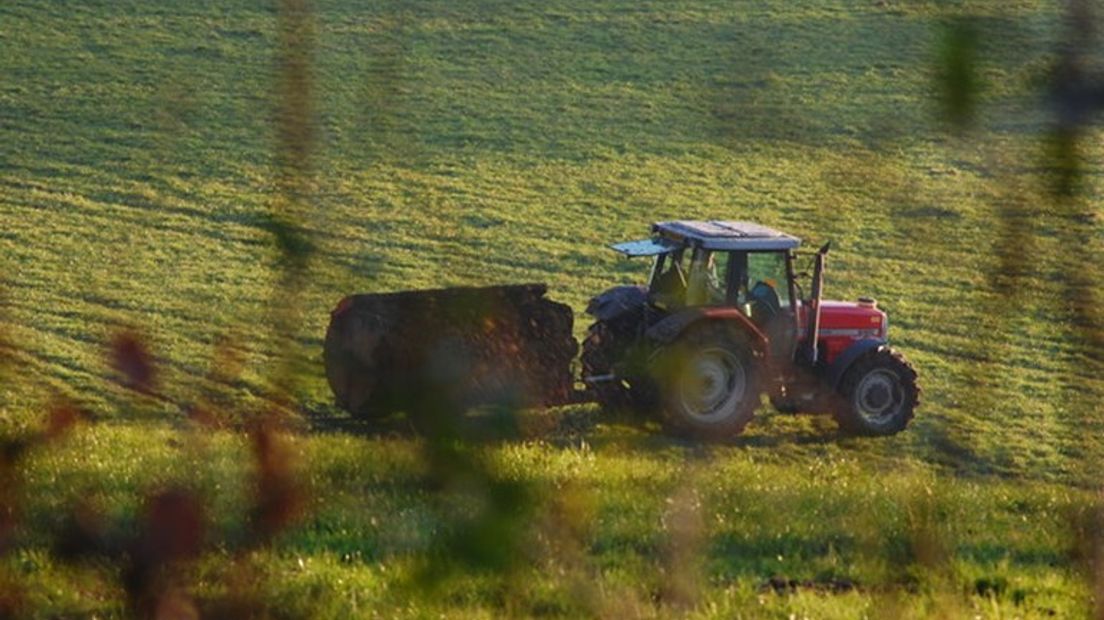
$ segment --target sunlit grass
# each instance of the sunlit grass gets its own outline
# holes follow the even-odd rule
[[[700,551],[700,615],[727,618],[735,609],[754,616],[802,609],[819,617],[868,617],[890,602],[911,614],[925,615],[932,606],[998,618],[1000,608],[1024,617],[1083,614],[1083,584],[1066,555],[1074,543],[1067,528],[1071,511],[1089,501],[1089,494],[1057,485],[994,480],[958,481],[942,478],[930,466],[889,467],[846,452],[797,463],[763,463],[739,448],[675,446],[660,449],[650,436],[623,429],[608,429],[612,442],[597,448],[567,448],[536,441],[486,447],[501,475],[543,489],[546,514],[563,514],[563,501],[584,517],[579,543],[586,559],[581,565],[547,542],[562,524],[540,518],[529,525],[525,545],[534,558],[522,576],[472,573],[449,580],[437,597],[410,600],[414,567],[426,558],[443,560],[432,533],[451,526],[424,480],[419,440],[324,434],[302,439],[298,449],[310,465],[304,476],[314,498],[310,517],[281,538],[276,549],[255,556],[274,600],[315,617],[335,617],[372,610],[383,616],[418,616],[430,610],[461,614],[493,613],[504,595],[522,616],[546,608],[555,615],[587,613],[635,600],[643,608],[660,602],[668,576],[663,550],[671,533],[672,503],[692,487],[704,534]],[[172,481],[186,481],[213,505],[212,538],[235,541],[249,496],[241,484],[243,440],[231,433],[195,434],[117,424],[83,429],[37,455],[29,465],[26,514],[32,541],[57,527],[65,506],[78,498],[106,508],[124,531],[137,509],[135,493]],[[31,595],[45,609],[100,609],[113,598],[110,573],[97,563],[74,571],[33,545],[6,559],[29,582]],[[224,594],[225,557],[215,550],[192,567],[198,597]],[[946,550],[933,560],[925,555],[924,537],[933,532]],[[768,578],[798,581],[797,593],[774,592]],[[589,582],[592,600],[571,596],[572,582]],[[88,583],[85,595],[53,596],[74,583]],[[88,457],[100,453],[109,443],[115,458]]]

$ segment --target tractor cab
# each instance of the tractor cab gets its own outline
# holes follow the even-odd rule
[[[798,290],[794,277],[794,250],[801,244],[798,238],[758,224],[728,221],[675,221],[653,224],[653,238],[614,245],[614,249],[628,256],[655,256],[648,287],[648,296],[653,305],[670,313],[693,307],[736,308],[770,338],[772,353],[783,354],[794,346],[798,326],[795,308]]]
[[[865,434],[893,434],[906,426],[920,397],[914,368],[887,344],[887,316],[870,297],[853,302],[821,300],[829,243],[815,251],[810,285],[803,294],[796,281],[794,264],[800,239],[763,225],[738,221],[678,221],[654,223],[649,239],[617,244],[612,248],[628,256],[654,257],[648,286],[616,286],[593,298],[586,311],[595,319],[582,346],[583,381],[603,407],[651,411],[658,408],[668,428],[704,437],[739,433],[759,405],[759,395],[765,391],[779,411],[831,411],[844,429]]]

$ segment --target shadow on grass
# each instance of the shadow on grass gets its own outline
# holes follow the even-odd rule
[[[793,445],[800,446],[830,445],[852,438],[835,428],[826,428],[831,423],[795,424],[789,418],[797,416],[762,416],[759,422],[769,428],[752,428],[749,432],[733,437],[707,441],[668,435],[655,420],[635,415],[606,413],[592,405],[572,405],[552,408],[526,410],[517,414],[519,430],[517,438],[524,441],[542,441],[560,448],[578,448],[585,444],[596,449],[615,445],[620,449],[634,451],[654,451],[674,448],[701,450],[710,446],[755,449],[763,448],[770,449]],[[418,427],[404,414],[400,413],[377,419],[362,419],[329,412],[308,416],[309,431],[321,433],[338,433],[381,439],[415,439],[421,436]],[[474,409],[465,415],[463,425],[467,437],[476,439],[494,436],[493,430],[498,421],[494,416]],[[786,422],[778,423],[779,417],[787,418]]]
[[[563,447],[577,446],[595,434],[598,414],[596,409],[584,406],[569,406],[556,408],[524,410],[516,414],[518,430],[515,437],[521,440],[537,440]],[[330,414],[308,416],[309,430],[320,433],[341,433],[364,437],[394,439],[414,439],[424,435],[410,417],[402,412],[381,418],[373,419],[359,419],[348,415]],[[478,441],[501,437],[502,419],[493,411],[474,409],[465,414],[461,426],[465,439]]]
[[[850,437],[836,428],[826,428],[816,420],[812,426],[789,424],[783,425],[771,424],[771,428],[755,432],[743,434],[731,439],[726,445],[744,448],[774,448],[789,445],[825,445],[837,443],[842,440]],[[785,417],[792,417],[789,413]]]

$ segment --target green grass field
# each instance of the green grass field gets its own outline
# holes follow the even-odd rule
[[[1043,85],[1064,32],[1060,7],[1026,1],[748,2],[591,0],[313,3],[312,148],[302,224],[314,247],[300,289],[283,291],[270,211],[282,200],[277,175],[280,41],[276,5],[231,1],[21,2],[0,5],[0,334],[5,355],[0,420],[8,436],[30,428],[59,397],[76,402],[98,420],[28,460],[19,537],[2,562],[24,587],[35,617],[102,617],[125,613],[111,564],[71,566],[51,552],[50,534],[73,502],[85,497],[125,529],[134,522],[144,492],[183,481],[211,502],[213,538],[234,539],[245,510],[250,467],[243,433],[196,431],[183,412],[202,401],[239,420],[277,406],[305,421],[293,445],[311,499],[302,521],[252,558],[276,617],[702,616],[707,617],[1077,617],[1090,612],[1093,571],[1071,551],[1084,542],[1071,523],[1095,502],[1104,447],[1099,322],[1078,312],[1078,299],[1093,302],[1104,242],[1097,151],[1087,150],[1082,192],[1066,202],[1050,194]],[[784,228],[814,244],[834,240],[827,297],[876,296],[891,315],[891,338],[920,369],[925,401],[907,432],[877,441],[841,438],[827,418],[781,416],[768,407],[732,445],[693,446],[579,407],[540,414],[525,439],[479,448],[494,478],[532,491],[509,570],[457,571],[431,589],[416,577],[424,563],[448,562],[439,533],[451,529],[449,500],[426,484],[425,444],[409,434],[351,423],[332,406],[320,363],[328,312],[345,293],[540,280],[580,315],[590,294],[645,278],[646,265],[619,259],[606,244],[645,235],[650,222],[668,218],[745,218]],[[937,99],[942,35],[955,23],[970,23],[977,33],[978,112],[966,132],[949,131]],[[121,386],[105,352],[113,333],[137,330],[156,356],[161,398],[142,397]],[[200,602],[225,592],[228,550],[216,545],[187,569],[191,592]],[[288,339],[272,338],[273,305],[298,307]],[[763,587],[772,576],[810,582],[790,593]],[[299,370],[292,386],[273,378],[286,358]],[[240,374],[219,372],[226,355],[241,360]]]

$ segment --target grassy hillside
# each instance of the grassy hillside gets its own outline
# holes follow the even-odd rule
[[[912,428],[897,437],[872,442],[838,438],[830,421],[781,417],[768,408],[735,445],[700,450],[600,419],[564,445],[554,435],[490,450],[512,476],[578,487],[594,510],[579,559],[609,600],[623,592],[645,615],[656,610],[663,502],[685,478],[703,494],[703,614],[859,616],[900,593],[905,607],[921,615],[964,605],[984,614],[1074,613],[1085,606],[1085,588],[1068,556],[1067,511],[1086,501],[1103,445],[1097,404],[1104,389],[1092,325],[1078,310],[1100,277],[1101,212],[1092,150],[1082,195],[1064,203],[1049,193],[1043,84],[1063,31],[1058,8],[1034,2],[635,2],[580,1],[314,2],[312,20],[310,189],[302,221],[314,247],[301,290],[282,291],[271,209],[280,202],[277,115],[280,108],[280,35],[275,6],[231,0],[149,2],[7,2],[0,9],[0,326],[6,357],[0,423],[22,429],[59,395],[78,402],[101,421],[45,461],[32,461],[31,480],[42,484],[28,514],[45,519],[63,499],[89,492],[123,516],[134,514],[135,492],[190,471],[177,463],[189,442],[183,411],[201,399],[240,414],[282,405],[272,369],[286,354],[302,361],[291,408],[330,427],[338,417],[321,374],[321,342],[330,307],[347,292],[541,280],[580,313],[590,294],[645,277],[645,264],[619,260],[604,245],[644,234],[650,221],[678,217],[751,219],[784,228],[812,242],[834,240],[828,297],[876,296],[891,315],[891,337],[921,370],[925,401]],[[273,580],[291,606],[326,600],[344,614],[363,596],[391,610],[404,606],[395,575],[433,546],[434,517],[423,490],[404,488],[418,473],[418,441],[340,434],[302,437],[306,475],[317,490],[314,516],[273,549]],[[938,65],[947,25],[967,22],[977,34],[978,117],[965,134],[951,133],[938,112]],[[455,613],[531,615],[552,590],[549,613],[570,614],[568,578],[548,577],[511,604],[500,600],[502,585],[475,581],[435,599]],[[164,398],[141,398],[120,385],[104,351],[119,330],[137,330],[151,345]],[[913,496],[937,487],[936,522],[956,527],[934,585],[892,572],[912,563],[910,533],[927,531]],[[874,586],[834,597],[816,589],[765,599],[755,589],[774,573],[800,579],[854,579]],[[194,464],[210,481],[239,477],[239,436],[218,436],[217,458]],[[36,583],[63,583],[32,531],[20,559]],[[271,307],[288,298],[303,311],[289,342],[270,338]],[[45,597],[60,610],[115,608],[118,593]],[[853,537],[852,507],[874,503],[872,543]],[[241,375],[226,377],[217,367],[224,355],[241,359]],[[998,577],[1013,584],[992,592],[975,582]],[[592,407],[552,414],[590,421]],[[78,457],[110,451],[98,468]],[[211,493],[238,506],[229,487]]]

